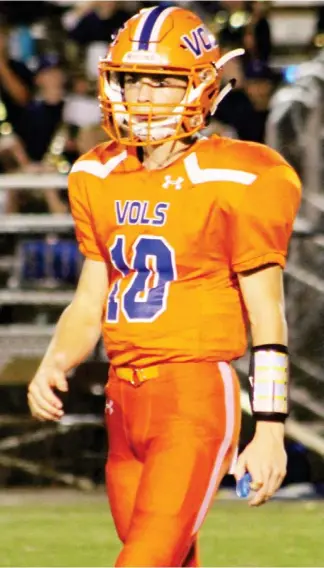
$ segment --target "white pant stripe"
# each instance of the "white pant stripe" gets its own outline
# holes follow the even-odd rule
[[[216,458],[214,466],[203,502],[198,512],[193,529],[192,534],[195,534],[200,528],[210,505],[213,497],[223,462],[232,441],[234,431],[235,411],[234,388],[234,378],[231,368],[228,363],[222,362],[217,364],[224,384],[225,400],[226,425],[224,438],[219,448]]]

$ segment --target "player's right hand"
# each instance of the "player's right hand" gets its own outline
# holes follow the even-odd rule
[[[47,420],[58,421],[64,414],[62,402],[54,393],[54,388],[62,392],[67,392],[68,388],[68,384],[65,371],[63,369],[62,362],[58,357],[50,364],[41,366],[30,383],[28,389],[28,403],[32,416],[42,421]]]

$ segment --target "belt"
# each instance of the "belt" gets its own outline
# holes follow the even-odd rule
[[[135,386],[140,386],[144,382],[153,378],[157,378],[159,374],[158,370],[158,366],[150,366],[142,368],[128,367],[114,367],[114,371],[117,377],[130,383]]]

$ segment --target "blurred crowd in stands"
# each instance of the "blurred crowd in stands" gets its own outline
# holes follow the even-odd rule
[[[67,173],[75,159],[90,148],[104,140],[106,136],[100,126],[100,112],[97,100],[97,63],[100,56],[104,56],[112,36],[125,20],[140,8],[154,5],[159,2],[141,2],[91,1],[73,2],[64,0],[36,2],[23,2],[1,1],[0,6],[0,172],[54,172]],[[220,105],[208,131],[248,140],[263,142],[269,103],[273,90],[283,80],[280,71],[271,69],[272,39],[268,17],[271,3],[263,1],[181,2],[202,16],[211,30],[217,34],[223,51],[243,46],[246,51],[242,58],[233,61],[225,68],[224,81],[237,77],[236,87]],[[9,192],[2,207],[4,212],[47,212],[60,213],[68,211],[65,193],[54,190],[43,192]],[[323,8],[318,9],[318,26],[323,25]],[[171,5],[177,2],[163,2]]]

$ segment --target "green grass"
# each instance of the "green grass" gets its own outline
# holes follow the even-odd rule
[[[74,499],[56,498],[54,490],[50,499],[42,497],[42,492],[34,500],[30,496],[27,500],[18,496],[12,502],[6,503],[6,498],[1,506],[0,523],[0,566],[20,567],[59,567],[112,566],[120,548],[104,496],[88,497],[78,494]],[[298,567],[305,566],[324,567],[324,502],[309,503],[297,502],[274,502],[258,509],[250,510],[245,502],[229,501],[217,501],[211,511],[203,528],[200,540],[203,566],[293,566]]]

